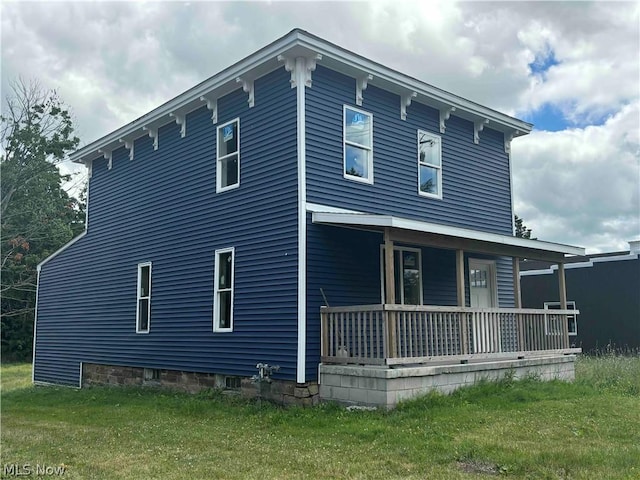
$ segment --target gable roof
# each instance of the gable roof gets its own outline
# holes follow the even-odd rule
[[[86,163],[111,152],[136,139],[146,135],[169,123],[184,120],[184,115],[205,105],[211,106],[215,100],[237,89],[250,84],[256,79],[284,66],[284,60],[304,57],[316,59],[318,64],[356,78],[366,78],[367,83],[409,98],[414,102],[422,103],[442,111],[445,116],[449,113],[505,133],[505,146],[511,138],[529,133],[533,125],[445,91],[356,54],[300,29],[294,30],[236,63],[117,130],[79,149],[69,156],[75,163]]]

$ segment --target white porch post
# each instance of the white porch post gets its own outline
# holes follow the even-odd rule
[[[394,260],[394,243],[391,239],[390,231],[389,227],[384,229],[385,271],[385,304],[395,304],[395,283]],[[395,312],[385,312],[387,322],[388,356],[392,358],[396,357],[397,350],[396,347],[396,337]]]
[[[514,299],[514,304],[515,308],[522,308],[521,290],[520,271],[519,267],[520,259],[514,256],[512,260],[513,264],[513,277]]]

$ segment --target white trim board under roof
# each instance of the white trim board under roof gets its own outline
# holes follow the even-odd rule
[[[184,118],[185,114],[206,105],[214,106],[217,99],[285,65],[283,60],[303,57],[315,59],[319,64],[357,79],[366,77],[367,83],[397,94],[402,98],[410,94],[412,101],[425,104],[444,112],[444,120],[452,114],[476,123],[481,122],[491,128],[504,133],[506,150],[511,139],[531,132],[532,125],[430,85],[351,52],[300,29],[295,29],[284,36],[130,123],[74,152],[70,157],[75,163],[85,163],[98,158],[105,152],[111,152],[122,146],[121,139],[128,141],[147,135],[149,131]],[[250,107],[253,99],[249,93]],[[186,127],[182,122],[182,133]]]
[[[375,229],[381,230],[387,228],[397,231],[396,240],[422,243],[440,248],[462,249],[473,252],[485,253],[523,258],[563,260],[565,255],[584,255],[584,248],[537,240],[533,240],[463,228],[403,218],[394,216],[362,213],[342,213],[314,211],[312,215],[312,222],[318,224],[337,225],[356,228]]]

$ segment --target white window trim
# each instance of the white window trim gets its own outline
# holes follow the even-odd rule
[[[240,184],[240,171],[241,173],[240,164],[240,118],[238,117],[218,126],[216,130],[216,193],[219,193],[234,189],[239,188]],[[220,154],[220,131],[226,126],[237,122],[237,152],[225,155],[221,157]],[[237,172],[237,183],[224,187],[221,186],[221,174],[220,176],[221,168],[220,169],[221,161],[237,154],[238,159]]]
[[[548,307],[560,307],[560,302],[554,302],[544,302],[544,310],[554,310]],[[575,332],[568,331],[568,336],[578,336],[578,326],[577,317],[574,313]],[[567,310],[576,310],[575,301],[567,301]],[[545,334],[550,335],[547,323],[545,321]]]
[[[442,172],[443,168],[442,147],[442,140],[441,136],[432,133],[425,130],[419,130],[417,132],[417,162],[418,166],[417,175],[417,184],[418,194],[425,197],[437,199],[442,199],[443,195]],[[427,163],[422,164],[420,160],[420,139],[423,134],[429,138],[438,140],[438,144],[440,161],[440,166],[438,166]],[[437,170],[438,194],[434,194],[422,191],[420,187],[420,169],[421,165],[427,166]]]
[[[235,249],[233,246],[228,248],[220,249],[215,250],[214,271],[214,288],[213,311],[213,332],[232,332],[234,323],[234,313],[235,259]],[[230,321],[230,327],[224,328],[219,327],[220,313],[218,302],[219,284],[219,278],[218,274],[219,270],[219,259],[222,254],[231,252],[231,288],[223,290],[230,290],[231,294]]]
[[[137,284],[136,307],[136,333],[143,334],[148,334],[150,330],[151,310],[152,286],[152,262],[144,262],[137,265]],[[145,330],[140,329],[140,300],[144,298],[148,298],[148,310],[147,329]],[[140,297],[142,276],[142,268],[147,266],[149,267],[149,293],[148,297]]]
[[[373,114],[364,110],[344,104],[343,107],[343,177],[346,179],[362,183],[370,184],[374,184],[373,159]],[[346,138],[346,111],[347,109],[361,113],[370,117],[370,129],[369,133],[371,141],[371,145],[370,147],[352,142],[348,142]],[[364,149],[368,151],[368,163],[367,161],[369,175],[367,178],[350,175],[346,173],[346,146],[349,145]]]
[[[423,292],[423,278],[422,257],[421,259],[422,250],[418,248],[399,246],[394,246],[394,254],[397,250],[402,256],[402,252],[407,251],[418,253],[419,275],[419,283],[420,305],[424,305]],[[381,303],[386,303],[384,284],[385,280],[384,263],[384,244],[380,244],[380,271],[381,293]],[[404,305],[404,278],[402,275],[399,280],[401,280],[400,297],[401,305]],[[398,292],[396,292],[396,300],[398,296]]]

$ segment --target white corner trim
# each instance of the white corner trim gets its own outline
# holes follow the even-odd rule
[[[367,89],[368,81],[373,80],[373,77],[370,73],[364,76],[356,79],[356,99],[355,104],[362,107],[363,97],[363,91]]]
[[[483,131],[485,125],[489,123],[489,119],[484,119],[484,120],[476,122],[474,122],[474,142],[475,144],[479,144],[479,133]]]
[[[148,133],[149,137],[153,139],[153,146],[154,150],[158,150],[158,128],[156,128],[148,126],[144,126],[142,130],[148,131]]]
[[[79,377],[78,388],[82,388],[83,370],[84,362],[81,361],[79,365]]]
[[[248,94],[248,102],[249,108],[254,107],[255,102],[254,79],[248,79],[240,77],[236,77],[236,83],[241,83],[244,92]]]
[[[411,104],[413,99],[418,97],[417,92],[413,91],[401,96],[401,102],[400,107],[401,119],[406,121],[407,115],[407,109]]]
[[[38,303],[40,280],[40,268],[38,265],[37,272],[36,297],[35,301],[34,322],[33,342],[32,353],[32,383],[35,383],[35,375],[36,353],[36,342],[37,330],[38,308]]]
[[[134,157],[134,139],[128,140],[124,139],[120,139],[119,142],[123,143],[125,148],[129,151],[129,157],[130,161],[133,161]]]
[[[186,135],[186,115],[184,114],[177,113],[171,112],[168,116],[175,118],[175,121],[177,125],[181,126],[181,131],[180,129],[181,137],[183,139]]]
[[[454,107],[447,107],[449,108],[440,109],[439,112],[439,125],[440,133],[444,135],[446,127],[445,123],[450,117],[451,113],[455,112],[456,108]]]
[[[215,124],[216,124],[218,120],[218,113],[217,98],[212,99],[205,96],[200,96],[200,100],[206,103],[207,108],[212,112],[212,116],[211,119],[214,125]]]
[[[306,88],[311,86],[311,72],[315,70],[317,58],[297,57],[293,68],[291,85],[297,87],[297,139],[298,211],[298,260],[297,313],[298,322],[297,327],[297,358],[296,379],[297,383],[306,383],[306,344],[307,340],[306,329],[306,253],[307,248],[306,225],[306,103]],[[288,70],[291,66],[291,62],[287,59],[284,66]]]

